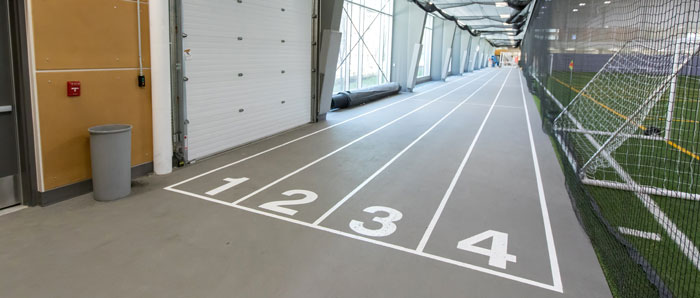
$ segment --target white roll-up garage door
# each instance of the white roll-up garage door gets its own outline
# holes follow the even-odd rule
[[[182,0],[182,7],[183,57],[184,63],[186,115],[186,154],[189,161],[210,155],[308,123],[310,119],[311,104],[312,0]]]

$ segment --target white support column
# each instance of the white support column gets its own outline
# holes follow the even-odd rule
[[[423,47],[422,42],[425,29],[424,30],[427,19],[427,12],[424,12],[423,16],[422,29],[418,40],[419,42],[414,45],[413,49],[413,53],[409,62],[409,68],[408,79],[406,85],[406,89],[412,92],[415,86],[417,77],[418,69],[418,65],[419,65]]]
[[[451,60],[451,58],[452,48],[448,48],[444,56],[441,74],[441,80],[446,80],[446,79],[448,75],[449,64]]]
[[[676,43],[675,47],[675,51],[673,61],[673,76],[670,84],[670,88],[668,104],[666,120],[666,124],[664,137],[667,142],[671,136],[671,130],[673,121],[676,92],[677,84],[677,80],[678,76],[674,74],[676,74],[679,70],[681,66],[681,51],[683,44],[683,39],[679,39]]]
[[[416,73],[412,69],[413,61],[417,62],[420,57],[420,52],[415,61],[414,59],[416,52],[416,44],[420,44],[422,40],[422,35],[425,27],[426,13],[421,8],[410,1],[394,1],[393,29],[392,38],[392,60],[391,81],[399,83],[403,90],[408,91],[410,86],[415,84],[415,77],[411,74]]]
[[[482,66],[481,67],[481,68],[485,68],[487,67],[488,55],[488,48],[485,39],[482,39],[481,41],[483,50],[482,53],[482,59],[480,62]]]
[[[488,59],[490,58],[491,54],[491,52],[487,42],[484,39],[484,45],[485,43],[484,49],[485,47],[483,63],[484,63],[484,68],[487,68],[488,66]]]
[[[434,18],[433,27],[433,36],[431,62],[431,67],[430,72],[431,80],[436,81],[440,80],[442,77],[442,66],[443,58],[442,54],[445,48],[444,43],[445,28],[448,22],[439,18]]]
[[[467,67],[469,72],[471,72],[477,70],[477,62],[479,47],[479,37],[472,37],[472,39],[470,43],[469,64]]]
[[[465,68],[468,51],[463,49],[460,61],[461,63],[460,62],[459,74],[461,75],[465,72]]]
[[[324,30],[323,29],[321,45],[319,56],[319,67],[322,71],[320,100],[318,113],[320,118],[325,119],[326,113],[330,110],[333,91],[335,81],[336,71],[342,34],[340,31]]]
[[[443,27],[452,29],[452,35],[444,36],[443,43],[445,45],[446,49],[443,60],[441,72],[441,80],[446,80],[448,74],[450,62],[452,61],[452,46],[454,43],[454,39],[456,32],[457,28],[454,23],[450,22],[445,25],[449,24],[451,26],[447,26]],[[446,40],[445,37],[449,37]]]
[[[463,64],[461,59],[462,55],[462,50],[461,52],[462,47],[461,42],[462,44],[462,30],[455,26],[455,29],[453,37],[452,48],[452,54],[451,59],[452,67],[450,73],[452,75],[461,75],[462,73],[459,67]]]
[[[153,151],[153,156],[154,172],[159,175],[168,174],[172,172],[172,157],[173,153],[172,140],[172,123],[171,90],[170,45],[169,35],[170,35],[169,0],[150,0],[149,5],[150,44],[152,107]]]
[[[550,59],[549,72],[549,76],[553,75],[552,74],[553,67],[554,61],[554,57],[553,55],[555,54],[550,54]]]
[[[472,48],[473,36],[465,32],[463,32],[462,50],[463,50],[465,56],[463,59],[463,64],[462,72],[465,73],[469,72],[470,61],[472,50]]]
[[[343,12],[344,0],[324,0],[320,2],[320,20],[319,24],[321,32],[319,54],[319,84],[320,84],[317,119],[322,120],[326,119],[326,113],[330,110],[333,90],[335,81],[340,46],[342,34],[339,31]]]

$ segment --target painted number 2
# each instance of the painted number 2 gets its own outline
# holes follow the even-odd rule
[[[298,205],[307,204],[315,201],[319,197],[316,193],[306,190],[290,190],[283,193],[282,194],[286,196],[303,195],[305,196],[300,199],[292,200],[274,201],[266,203],[259,205],[259,207],[265,209],[280,213],[286,214],[291,216],[295,215],[299,211],[288,208],[282,206]]]
[[[365,209],[363,211],[373,214],[380,212],[386,213],[388,215],[384,217],[374,217],[373,221],[381,224],[381,227],[377,229],[369,229],[364,227],[364,222],[353,220],[349,223],[349,227],[354,231],[360,234],[373,237],[383,237],[388,236],[395,232],[397,228],[395,222],[400,220],[403,216],[401,212],[391,208],[380,206],[372,206]]]
[[[489,265],[503,269],[506,269],[507,262],[516,262],[516,256],[507,253],[508,238],[508,234],[492,230],[489,230],[458,242],[457,248],[489,257]],[[475,244],[483,241],[489,238],[492,238],[491,248],[487,249],[475,246]]]

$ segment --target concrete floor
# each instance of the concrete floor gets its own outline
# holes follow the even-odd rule
[[[577,221],[565,189],[562,173],[548,137],[541,131],[539,114],[517,68],[484,69],[461,77],[421,85],[414,94],[404,94],[355,108],[329,114],[327,121],[306,126],[188,166],[168,176],[138,179],[130,197],[112,203],[97,203],[88,195],[45,208],[30,208],[0,217],[0,297],[610,297],[610,292],[588,238]],[[287,206],[270,202],[291,201]]]

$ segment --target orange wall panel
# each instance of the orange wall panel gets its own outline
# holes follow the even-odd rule
[[[34,33],[34,42],[36,58],[36,68],[40,70],[51,69],[129,68],[138,67],[137,10],[136,1],[112,0],[32,0],[32,6]],[[142,47],[144,58],[144,65],[150,65],[149,56],[149,41],[148,4],[141,4],[141,15]]]
[[[132,138],[132,166],[152,162],[152,137],[150,72],[146,69],[147,87],[143,88],[137,86],[138,66],[137,10],[136,1],[126,0],[31,0],[35,57],[38,111],[38,125],[40,133],[42,165],[45,191],[91,179],[90,153],[88,128],[95,125],[120,123],[133,125]],[[141,5],[143,67],[148,68],[150,64],[148,5],[146,0]],[[66,81],[81,81],[82,93],[80,97],[67,97],[66,92]]]
[[[132,165],[138,165],[152,161],[152,135],[150,83],[148,79],[146,88],[137,87],[138,70],[122,70],[117,71],[49,72],[37,72],[38,106],[40,121],[40,129],[45,189],[48,190],[89,179],[91,175],[89,137],[88,128],[96,125],[116,123],[132,125]],[[81,97],[68,97],[66,94],[66,81],[81,81]],[[146,72],[146,77],[150,78],[150,73]]]

